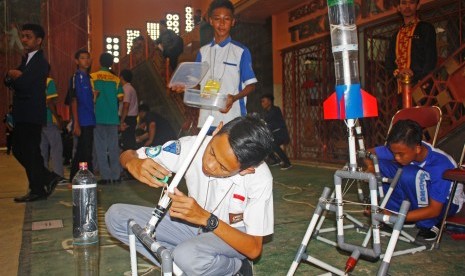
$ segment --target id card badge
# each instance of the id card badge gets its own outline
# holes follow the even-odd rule
[[[206,83],[202,92],[203,97],[204,96],[208,96],[217,95],[219,92],[221,85],[221,81],[220,81],[216,79],[208,79]]]

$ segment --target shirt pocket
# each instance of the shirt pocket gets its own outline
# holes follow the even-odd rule
[[[247,202],[247,195],[244,188],[236,185],[236,186],[231,195],[229,213],[233,213],[235,214],[242,213],[245,209]]]

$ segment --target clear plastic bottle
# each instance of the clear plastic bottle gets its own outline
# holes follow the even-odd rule
[[[72,181],[73,213],[73,251],[75,262],[75,275],[83,275],[90,276],[99,274],[99,245],[98,232],[97,209],[97,182],[95,177],[87,168],[87,162],[81,162],[79,165],[79,170]]]
[[[336,85],[349,85],[359,83],[358,47],[358,43],[357,30],[355,22],[355,13],[353,0],[329,0],[328,3],[331,38],[332,42],[332,49],[335,63]]]

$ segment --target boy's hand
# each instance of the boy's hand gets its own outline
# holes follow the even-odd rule
[[[125,122],[121,122],[123,123],[120,123],[119,127],[119,131],[124,132],[128,127],[128,126]]]
[[[80,125],[75,123],[73,129],[73,134],[74,136],[78,137],[82,134],[81,133]]]
[[[61,131],[63,126],[63,120],[61,116],[62,115],[59,115],[55,116],[57,128]]]
[[[230,109],[231,109],[233,104],[235,100],[235,97],[233,95],[229,94],[228,94],[225,108],[221,109],[220,110],[221,113],[228,113]]]
[[[134,158],[126,163],[126,166],[129,172],[138,180],[148,185],[149,186],[157,188],[167,185],[158,179],[162,179],[166,176],[171,176],[171,173],[162,166],[149,158],[145,159]]]
[[[13,79],[14,80],[15,80],[21,76],[22,74],[21,70],[13,69],[8,71],[7,76]]]
[[[97,99],[100,93],[101,92],[97,90],[93,90],[93,95],[94,101]]]
[[[179,85],[175,84],[175,85],[170,86],[170,89],[175,92],[178,93],[183,93],[185,90],[185,86],[183,85]]]
[[[178,218],[197,225],[206,226],[207,221],[210,216],[210,213],[201,207],[196,201],[196,200],[183,194],[183,193],[176,188],[175,187],[174,194],[170,193],[167,195],[172,199],[172,203],[170,209],[170,217]]]

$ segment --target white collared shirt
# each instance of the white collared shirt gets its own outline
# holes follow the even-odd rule
[[[206,147],[212,138],[211,136],[207,136],[194,158],[184,177],[189,191],[189,196],[193,197],[201,207],[210,212],[212,212],[221,220],[229,224],[229,213],[238,214],[243,213],[243,221],[230,225],[234,227],[240,227],[245,226],[247,234],[258,236],[265,236],[273,233],[274,220],[273,205],[272,182],[273,182],[271,172],[264,162],[255,168],[255,173],[242,176],[238,174],[230,177],[222,178],[207,177],[202,170],[202,157]],[[175,173],[180,168],[195,140],[195,136],[184,137],[177,141],[171,141],[166,143],[161,147],[144,148],[137,149],[138,158],[146,158],[149,156],[158,163],[162,164],[169,170]]]
[[[38,51],[39,50],[36,50],[28,53],[28,57],[26,62],[26,66],[32,58]]]
[[[249,49],[240,43],[229,38],[216,45],[214,40],[200,49],[196,59],[197,62],[207,62],[209,65],[209,69],[200,83],[202,91],[208,80],[213,79],[218,80],[221,84],[219,94],[228,95],[228,94],[235,95],[239,94],[246,86],[257,82],[252,66],[252,59]],[[214,110],[200,109],[198,123],[198,127],[202,127],[209,115],[212,115],[215,119],[212,126],[217,126],[221,121],[225,124],[237,117],[247,115],[246,104],[247,96],[234,102],[230,110],[226,113]]]

